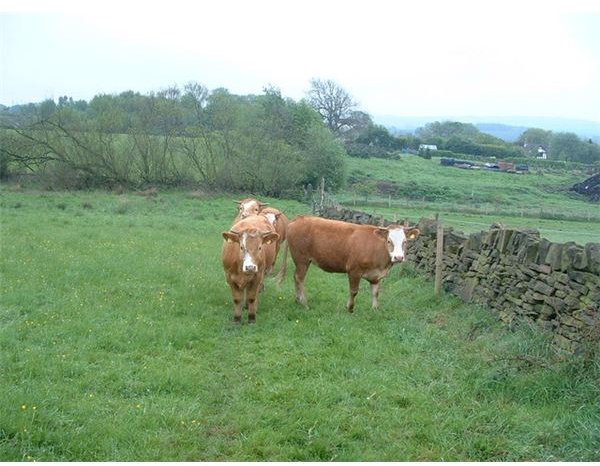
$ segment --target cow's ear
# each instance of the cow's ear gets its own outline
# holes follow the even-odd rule
[[[230,242],[239,242],[239,234],[235,232],[231,231],[225,231],[221,233],[225,241]]]
[[[417,228],[413,228],[405,230],[406,237],[410,240],[416,239],[415,238],[420,234],[420,230]]]
[[[379,227],[375,230],[375,234],[376,234],[384,238],[386,240],[389,234],[389,230],[387,228],[383,228]]]
[[[274,241],[276,241],[279,237],[279,235],[275,232],[269,231],[271,232],[266,232],[262,234],[263,243],[269,244]]]

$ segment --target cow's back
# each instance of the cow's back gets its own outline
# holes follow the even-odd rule
[[[318,217],[300,216],[291,221],[288,226],[287,239],[294,263],[312,261],[320,268],[328,272],[347,272],[350,264],[355,262],[358,257],[366,255],[365,246],[370,250],[371,243],[370,239],[376,240],[372,227],[358,225],[340,221],[323,219]]]

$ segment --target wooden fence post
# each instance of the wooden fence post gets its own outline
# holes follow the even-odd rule
[[[319,211],[319,215],[322,215],[324,211],[325,195],[325,181],[324,177],[322,177],[320,185],[320,198]]]
[[[440,293],[442,281],[443,255],[443,227],[441,222],[438,217],[437,221],[436,244],[435,272],[435,286],[434,291],[436,296]]]

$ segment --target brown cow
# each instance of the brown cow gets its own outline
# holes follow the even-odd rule
[[[222,233],[224,240],[222,255],[222,261],[226,279],[231,289],[234,306],[234,321],[237,323],[241,322],[241,313],[242,301],[245,291],[245,300],[248,310],[248,323],[255,323],[257,306],[258,294],[262,286],[265,272],[273,267],[275,257],[276,242],[279,236],[265,217],[259,216],[251,216],[235,223],[230,230]]]
[[[263,208],[269,205],[268,203],[263,203],[254,198],[247,198],[240,201],[235,201],[238,205],[238,213],[234,221],[235,222],[251,215],[258,215]]]
[[[287,231],[287,227],[289,223],[288,217],[282,212],[277,209],[270,207],[262,208],[259,215],[264,216],[272,225],[279,236],[276,245],[276,256],[278,255],[280,248],[286,239]],[[287,248],[284,247],[283,254],[282,265],[277,277],[277,284],[279,285],[283,279],[285,272],[287,260]]]
[[[287,233],[288,246],[296,267],[294,276],[296,291],[296,299],[305,306],[307,302],[304,292],[304,281],[309,265],[313,262],[325,272],[348,273],[350,293],[347,308],[349,312],[353,311],[355,297],[359,288],[360,279],[363,278],[371,284],[372,306],[374,310],[378,310],[378,298],[380,282],[388,273],[393,264],[405,261],[405,247],[407,239],[414,239],[420,232],[415,228],[407,228],[397,225],[391,225],[386,228],[367,225],[360,225],[339,221],[307,216],[299,216],[289,223]]]

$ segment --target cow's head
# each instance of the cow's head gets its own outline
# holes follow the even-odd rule
[[[375,231],[386,240],[387,248],[390,255],[391,263],[402,262],[406,259],[406,245],[407,241],[415,239],[419,235],[420,231],[418,228],[408,228],[395,226],[391,226],[387,228],[379,228]]]
[[[273,231],[261,232],[239,232],[231,230],[222,233],[224,240],[228,242],[233,242],[239,244],[239,254],[242,264],[242,272],[247,273],[254,273],[258,272],[259,268],[264,262],[262,252],[264,244],[269,244],[278,239],[279,235]]]
[[[249,198],[239,201],[235,201],[238,205],[238,218],[245,218],[251,215],[258,215],[262,209],[268,205],[268,203],[263,203],[253,198]]]
[[[269,222],[273,227],[275,227],[277,221],[281,215],[281,213],[268,212],[266,213],[263,212],[262,214]]]

